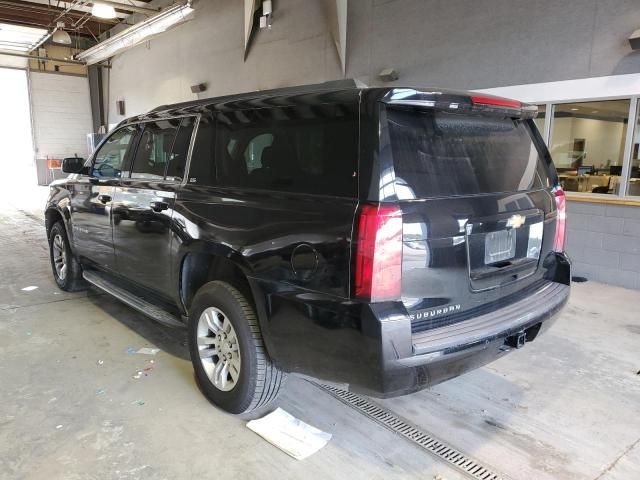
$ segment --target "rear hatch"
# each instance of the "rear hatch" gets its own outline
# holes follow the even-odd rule
[[[382,118],[386,125],[394,173],[395,196],[402,212],[403,230],[401,298],[410,315],[414,332],[451,324],[501,307],[541,288],[544,283],[544,258],[553,248],[555,228],[555,205],[552,176],[542,144],[533,132],[533,122],[498,109],[488,112],[458,111],[410,106],[385,105]]]

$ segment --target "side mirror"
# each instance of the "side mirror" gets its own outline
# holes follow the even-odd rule
[[[73,174],[82,173],[85,161],[83,158],[73,157],[63,158],[62,165],[62,171],[65,173],[69,173]]]

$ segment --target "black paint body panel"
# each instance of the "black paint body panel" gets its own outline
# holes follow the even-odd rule
[[[286,93],[261,92],[161,107],[145,115],[126,120],[122,125],[180,115],[195,115],[203,122],[215,122],[220,115],[235,115],[237,111],[277,107],[309,115],[324,105],[344,105],[359,111],[358,193],[353,198],[193,184],[135,181],[127,178],[96,181],[82,174],[52,183],[47,208],[48,227],[57,214],[64,219],[73,249],[85,268],[103,269],[129,289],[185,317],[189,314],[188,276],[184,266],[192,267],[204,259],[220,258],[233,263],[249,283],[268,352],[273,362],[284,370],[351,384],[354,389],[376,395],[395,395],[423,388],[485,363],[502,354],[506,334],[487,337],[483,344],[429,358],[414,354],[412,311],[453,304],[462,304],[461,311],[473,312],[485,304],[496,310],[521,299],[517,294],[550,283],[570,284],[570,265],[565,255],[550,252],[555,227],[555,208],[551,187],[533,192],[399,202],[386,196],[382,178],[393,165],[384,135],[380,136],[380,105],[396,90],[353,88]],[[397,301],[370,304],[354,298],[351,289],[354,220],[362,202],[390,202],[399,204],[405,222],[428,224],[424,238],[404,239],[403,298]],[[466,240],[452,240],[461,235],[459,218],[502,220],[525,206],[545,217],[545,241],[539,264],[523,279],[505,278],[501,287],[475,291],[470,282]],[[539,310],[523,328],[534,327],[553,318],[558,310]],[[466,105],[467,94],[453,92],[439,96]],[[158,213],[148,205],[162,199],[168,208]],[[113,199],[105,205],[97,199],[100,193],[108,193]],[[193,155],[190,164],[215,161]],[[547,153],[546,161],[557,185],[557,177]],[[561,305],[566,299],[568,288],[562,291]],[[539,136],[535,139],[546,153]]]

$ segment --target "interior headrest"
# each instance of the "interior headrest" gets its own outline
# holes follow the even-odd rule
[[[273,146],[267,146],[262,150],[261,159],[261,164],[262,168],[273,168],[275,163],[276,152]]]

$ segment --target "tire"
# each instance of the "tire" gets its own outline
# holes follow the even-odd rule
[[[215,405],[232,414],[245,413],[264,406],[275,399],[283,383],[285,375],[272,364],[265,349],[257,319],[251,304],[241,292],[230,284],[220,281],[212,281],[200,288],[194,298],[189,316],[188,329],[189,349],[197,383],[204,395]]]
[[[55,281],[59,288],[67,292],[79,291],[85,289],[87,285],[82,276],[82,270],[80,264],[74,256],[67,236],[65,228],[61,221],[57,221],[52,227],[49,233],[49,245],[50,261]],[[62,261],[62,269],[60,261]]]

